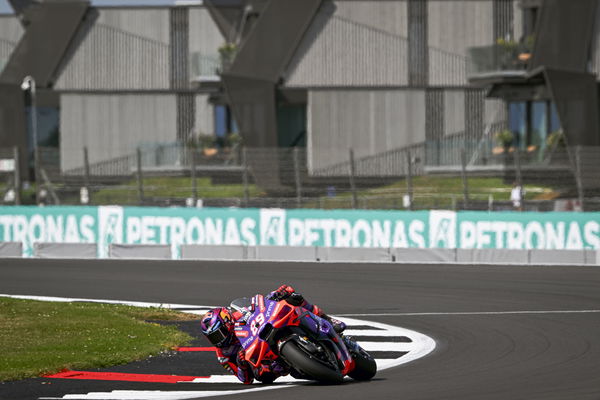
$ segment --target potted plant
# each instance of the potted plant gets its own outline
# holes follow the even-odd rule
[[[230,148],[234,149],[240,146],[243,141],[243,139],[239,133],[230,133],[227,137],[227,144]]]
[[[237,47],[235,43],[227,42],[220,46],[218,50],[220,57],[222,70],[228,69],[231,65],[237,51]]]
[[[566,139],[563,131],[562,130],[558,130],[549,134],[547,138],[546,139],[546,143],[548,147],[553,148],[562,147],[566,147]]]
[[[495,138],[497,142],[500,146],[502,146],[506,154],[513,143],[514,137],[513,133],[510,130],[506,129],[505,130],[498,132],[495,134]]]

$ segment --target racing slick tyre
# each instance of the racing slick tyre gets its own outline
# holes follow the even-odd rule
[[[303,350],[299,345],[292,341],[289,341],[283,345],[280,351],[281,354],[289,364],[306,375],[320,382],[327,383],[338,384],[343,381],[343,376],[337,368],[325,362],[320,360],[308,352]]]
[[[370,380],[376,374],[377,370],[377,366],[375,361],[369,353],[362,349],[363,348],[358,347],[358,351],[352,351],[351,354],[355,362],[355,368],[347,375],[356,380],[361,381]]]

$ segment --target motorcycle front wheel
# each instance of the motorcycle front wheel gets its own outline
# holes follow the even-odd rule
[[[320,382],[333,384],[337,384],[343,382],[343,376],[337,368],[319,359],[303,349],[303,348],[293,341],[287,341],[282,347],[280,351],[281,354],[290,365],[304,374]]]
[[[357,351],[350,352],[355,362],[355,368],[347,375],[356,380],[363,381],[371,379],[376,374],[377,370],[377,366],[375,360],[371,356],[371,355],[361,348],[359,346]]]

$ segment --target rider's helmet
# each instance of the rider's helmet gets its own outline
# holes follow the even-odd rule
[[[215,308],[207,312],[203,317],[201,321],[201,330],[211,343],[217,347],[223,347],[229,344],[234,335],[234,328],[235,322],[231,313],[227,308],[219,307],[220,308]]]

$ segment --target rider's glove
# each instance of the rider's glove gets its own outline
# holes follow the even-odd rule
[[[281,285],[276,291],[272,292],[271,297],[272,298],[277,301],[286,299],[295,292],[294,288],[290,286],[286,285]]]
[[[240,350],[237,354],[236,361],[237,367],[245,371],[248,367],[248,363],[245,358],[245,352],[244,350]]]
[[[302,306],[304,303],[304,299],[302,295],[302,294],[295,292],[291,294],[284,300],[290,304],[296,306]]]

